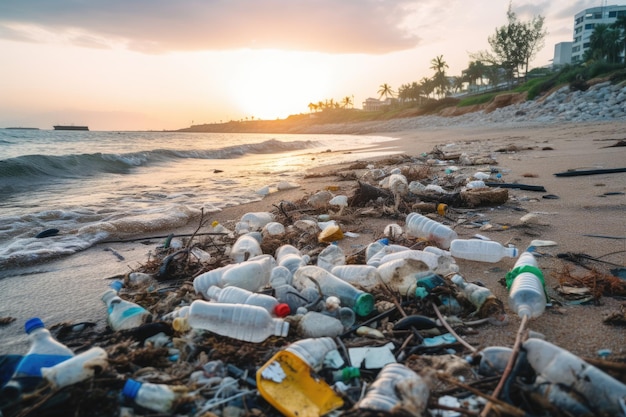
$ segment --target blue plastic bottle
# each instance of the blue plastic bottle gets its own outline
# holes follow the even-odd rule
[[[20,396],[22,392],[28,392],[34,390],[42,379],[41,367],[51,367],[73,357],[74,353],[71,349],[56,340],[46,328],[40,318],[31,318],[25,322],[25,330],[30,341],[30,349],[17,366],[14,374],[11,379],[2,389],[2,396],[3,400],[9,400],[16,399]]]
[[[114,331],[130,329],[137,327],[143,324],[145,320],[150,314],[146,309],[132,302],[124,300],[118,296],[118,292],[122,285],[121,281],[115,281],[110,286],[111,288],[103,293],[101,297],[102,301],[107,305],[107,312],[108,316],[107,321],[109,325]]]

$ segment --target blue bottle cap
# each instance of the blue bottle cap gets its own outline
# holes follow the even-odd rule
[[[141,382],[136,381],[132,379],[128,379],[125,384],[122,391],[122,394],[132,399],[136,397],[139,390],[142,384]]]
[[[120,291],[123,286],[123,282],[118,280],[114,281],[108,286],[118,292]]]
[[[44,325],[41,319],[37,317],[35,317],[26,321],[25,325],[25,329],[26,333],[29,333],[35,329],[44,327]]]
[[[388,245],[389,243],[389,239],[387,238],[381,238],[383,239],[379,239],[379,242],[383,244],[384,245]]]

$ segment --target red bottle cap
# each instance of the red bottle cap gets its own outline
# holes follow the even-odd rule
[[[288,304],[284,303],[281,303],[275,306],[274,312],[277,317],[285,317],[289,315],[290,313],[290,308]]]

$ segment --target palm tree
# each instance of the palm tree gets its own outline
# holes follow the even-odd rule
[[[345,108],[349,106],[352,106],[353,104],[352,98],[349,96],[347,96],[343,98],[342,102],[342,106]]]
[[[393,97],[394,93],[391,87],[391,86],[386,83],[385,83],[380,86],[378,93],[380,94],[379,99],[384,96],[386,97],[384,98]]]
[[[620,31],[606,24],[597,24],[594,29],[589,39],[589,48],[585,54],[585,60],[603,60],[610,63],[618,62],[619,58],[619,52],[621,48],[620,35],[621,35]]]
[[[616,21],[611,24],[611,27],[619,32],[621,36],[620,38],[621,44],[621,51],[624,55],[624,62],[626,62],[626,16],[623,15],[618,17]]]
[[[449,66],[443,59],[443,55],[441,55],[431,60],[431,65],[430,69],[435,70],[435,76],[432,78],[435,84],[435,88],[438,94],[441,99],[447,92],[449,88],[449,83],[446,77],[445,70]]]
[[[311,102],[311,103],[308,104],[308,107],[311,113],[312,113],[317,110],[318,107],[317,104],[315,104]]]
[[[426,77],[423,77],[420,82],[420,87],[421,91],[425,94],[427,98],[430,98],[430,94],[434,91],[435,85],[434,87],[434,82],[430,79]]]

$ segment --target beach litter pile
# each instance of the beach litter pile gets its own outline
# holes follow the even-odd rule
[[[351,193],[337,193],[347,187],[329,187],[297,201],[284,201],[265,212],[251,212],[225,225],[202,216],[195,234],[184,238],[171,236],[157,245],[141,268],[103,284],[102,311],[107,320],[106,331],[97,331],[95,323],[44,323],[35,317],[24,324],[32,347],[28,353],[2,356],[0,406],[3,417],[28,416],[378,416],[626,416],[626,358],[596,359],[579,357],[532,331],[533,320],[541,320],[547,305],[592,302],[604,296],[626,295],[626,283],[598,261],[581,276],[577,265],[599,260],[569,253],[558,260],[564,263],[555,289],[545,284],[542,249],[558,243],[535,238],[528,247],[520,248],[476,234],[472,239],[461,239],[455,230],[460,224],[490,233],[518,228],[521,233],[536,234],[542,223],[536,217],[525,215],[516,224],[491,224],[479,212],[481,208],[499,208],[519,212],[508,190],[526,185],[506,183],[494,157],[461,153],[453,147],[436,147],[430,154],[417,157],[399,156],[375,163],[356,163],[347,170],[332,173],[337,182],[350,182]],[[501,273],[508,298],[498,297],[493,289],[465,277],[460,260],[496,265],[509,259],[514,265]],[[489,339],[474,344],[484,329],[505,324],[512,314],[522,319],[513,346],[491,346]],[[349,252],[338,243],[357,237],[367,218],[390,219],[378,238]],[[607,323],[624,326],[624,311],[620,311]],[[543,191],[528,185],[529,191]]]

